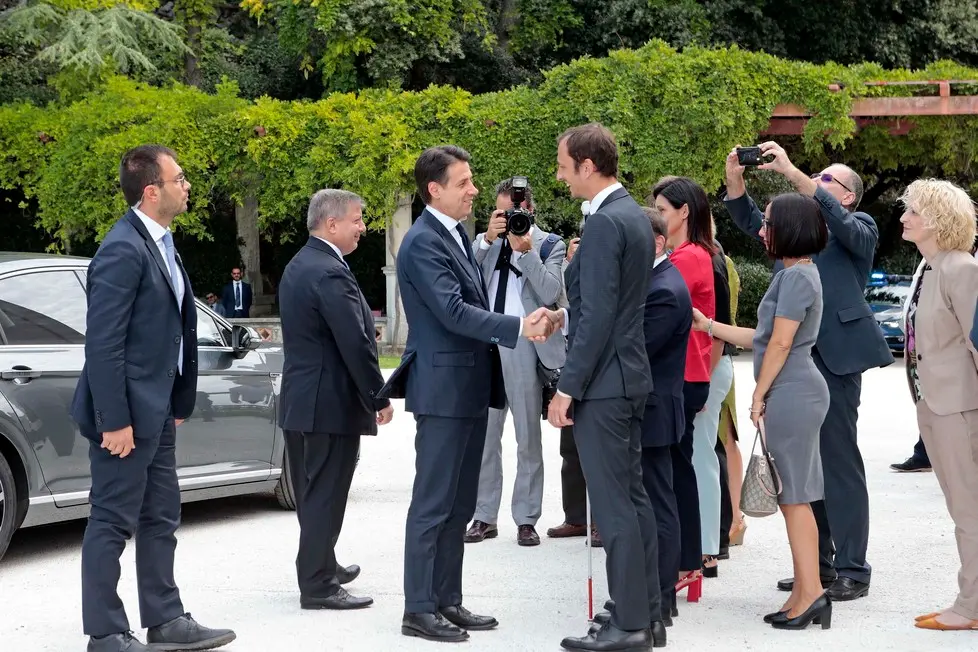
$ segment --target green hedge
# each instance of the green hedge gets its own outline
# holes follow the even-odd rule
[[[755,327],[757,322],[757,309],[759,304],[770,284],[772,273],[772,268],[756,262],[735,258],[734,262],[740,278],[740,290],[737,319],[737,325],[745,327]]]
[[[846,67],[793,62],[737,49],[686,48],[681,54],[657,40],[636,51],[617,51],[603,59],[587,58],[550,70],[541,86],[475,96],[454,88],[432,87],[417,93],[374,88],[357,94],[334,94],[317,101],[241,100],[233,83],[223,84],[214,96],[180,85],[160,89],[116,77],[78,103],[38,107],[25,104],[0,106],[0,188],[17,190],[36,204],[39,223],[63,244],[99,236],[117,218],[124,204],[117,183],[117,161],[127,148],[152,140],[175,148],[193,186],[191,210],[178,219],[178,226],[203,239],[211,236],[211,204],[218,197],[258,196],[261,228],[273,227],[277,238],[286,238],[302,229],[302,215],[312,191],[324,187],[349,187],[365,197],[370,228],[384,228],[401,196],[413,194],[412,164],[422,149],[452,141],[471,150],[476,181],[483,187],[476,214],[484,214],[492,202],[491,184],[519,172],[532,177],[540,205],[548,206],[549,229],[579,221],[578,204],[555,179],[555,136],[568,127],[597,119],[615,131],[620,145],[622,180],[640,198],[664,174],[689,175],[713,192],[722,182],[725,153],[735,144],[753,144],[779,102],[806,106],[815,116],[808,124],[795,162],[816,168],[828,158],[827,148],[849,147],[882,170],[912,162],[926,173],[948,176],[969,170],[978,152],[978,117],[915,118],[916,128],[907,136],[893,138],[881,130],[866,129],[854,141],[855,125],[848,115],[855,97],[910,94],[910,87],[866,87],[865,80],[978,79],[978,71],[943,61],[920,71],[888,71],[872,64]],[[829,90],[830,83],[842,84],[839,93]]]

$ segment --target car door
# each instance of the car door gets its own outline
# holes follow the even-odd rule
[[[36,455],[44,481],[59,507],[85,503],[90,486],[88,441],[82,437],[70,415],[70,407],[79,375],[83,366],[87,308],[84,289],[77,268],[36,269],[9,274],[0,279],[0,389],[12,406]]]
[[[182,489],[265,480],[270,477],[274,443],[275,419],[272,379],[263,357],[256,351],[235,351],[231,346],[231,327],[199,302],[197,306],[198,382],[194,413],[177,430],[177,457]]]

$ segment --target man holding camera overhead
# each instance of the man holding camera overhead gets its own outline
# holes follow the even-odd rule
[[[536,343],[521,338],[515,349],[499,349],[507,404],[501,409],[490,409],[474,519],[465,536],[466,543],[474,543],[498,536],[497,522],[503,483],[501,440],[507,412],[513,413],[517,447],[517,469],[512,498],[512,515],[518,529],[517,543],[522,546],[539,546],[540,539],[535,526],[541,514],[544,476],[541,434],[544,378],[562,367],[565,359],[565,338],[558,332],[544,342]],[[523,318],[541,306],[552,307],[565,304],[562,269],[566,246],[559,237],[543,231],[534,225],[532,191],[525,177],[514,177],[500,182],[496,189],[496,206],[486,232],[478,236],[473,244],[475,260],[487,284],[489,301],[495,312]]]

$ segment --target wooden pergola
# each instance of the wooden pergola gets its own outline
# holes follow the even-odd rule
[[[978,95],[952,95],[951,86],[964,84],[978,85],[978,81],[968,80],[940,80],[936,81],[880,81],[866,82],[866,86],[938,86],[938,95],[902,97],[864,98],[855,100],[850,114],[856,122],[858,128],[874,125],[886,126],[892,135],[905,135],[915,126],[911,118],[923,116],[955,116],[978,115]],[[780,104],[775,107],[769,124],[763,135],[775,136],[788,135],[801,135],[806,124],[811,115],[804,107],[790,104]],[[839,91],[840,87],[835,84],[828,86],[831,91]]]

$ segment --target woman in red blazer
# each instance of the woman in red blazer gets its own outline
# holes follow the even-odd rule
[[[676,590],[691,586],[687,600],[696,601],[701,593],[703,558],[699,501],[696,474],[693,467],[693,433],[695,416],[705,407],[710,388],[712,339],[707,333],[691,332],[687,351],[684,378],[684,394],[685,430],[678,444],[673,445],[673,485],[680,517],[681,541],[680,575]],[[665,177],[653,188],[651,200],[667,222],[668,244],[672,251],[670,260],[683,276],[691,295],[693,307],[711,318],[715,317],[715,295],[712,256],[715,252],[711,229],[711,216],[706,192],[695,182],[685,177]]]

